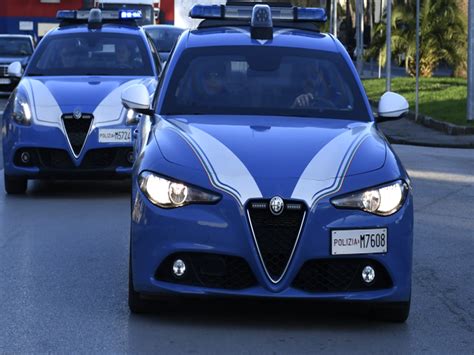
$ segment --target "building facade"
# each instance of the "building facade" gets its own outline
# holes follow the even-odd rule
[[[28,34],[32,35],[36,38],[41,37],[52,28],[56,26],[58,22],[55,17],[58,10],[69,9],[79,9],[84,5],[84,0],[2,0],[2,5],[0,8],[0,33],[21,34]]]

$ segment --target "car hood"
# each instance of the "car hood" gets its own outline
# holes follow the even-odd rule
[[[156,82],[154,78],[120,77],[25,77],[20,83],[20,89],[26,91],[35,113],[35,117],[39,123],[44,122],[56,122],[65,113],[71,113],[78,110],[84,113],[93,113],[95,123],[102,122],[107,122],[117,120],[121,115],[122,109],[121,98],[121,94],[124,89],[131,85],[141,83],[149,88],[150,93],[152,93]]]
[[[344,120],[284,117],[244,116],[188,116],[176,117],[167,116],[156,125],[155,136],[164,158],[173,163],[195,169],[204,168],[215,185],[221,187],[229,187],[250,196],[259,196],[255,189],[272,181],[274,185],[283,180],[294,180],[296,185],[292,197],[308,200],[305,190],[318,191],[337,186],[345,176],[365,173],[382,168],[386,157],[386,144],[372,122],[360,122]]]
[[[15,57],[9,56],[5,56],[7,57],[0,56],[0,64],[4,65],[13,63],[13,62],[18,61],[23,65],[21,66],[26,66],[30,57],[28,56]]]

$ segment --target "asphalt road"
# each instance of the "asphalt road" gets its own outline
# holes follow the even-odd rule
[[[406,324],[390,324],[366,320],[361,310],[308,303],[281,303],[234,300],[206,301],[180,301],[165,305],[159,313],[145,316],[130,315],[127,305],[127,288],[129,209],[129,182],[32,182],[26,196],[15,197],[3,195],[3,175],[0,169],[0,279],[0,353],[79,352],[133,353],[144,352],[173,353],[250,353],[267,354],[314,353],[319,352],[386,353],[474,353],[474,337],[474,150],[465,150],[396,146],[396,150],[412,175],[415,195],[416,224],[414,253],[413,304],[411,316]]]

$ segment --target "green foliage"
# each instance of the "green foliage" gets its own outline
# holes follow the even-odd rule
[[[467,48],[467,33],[466,22],[462,15],[457,0],[421,0],[420,19],[420,75],[424,77],[431,77],[434,71],[441,62],[445,62],[455,68],[462,66],[466,62]],[[415,76],[416,34],[416,0],[404,1],[396,0],[392,12],[392,51],[393,55],[405,54],[405,66],[408,74]],[[367,54],[369,58],[380,59],[382,65],[385,65],[386,42],[386,24],[382,22],[375,27],[375,34]]]
[[[457,124],[466,125],[467,85],[467,80],[458,78],[420,78],[420,90],[419,113],[441,120]],[[402,95],[409,101],[411,111],[415,111],[415,89],[416,83],[414,78],[404,77],[406,78],[394,78],[392,81],[392,90]],[[363,81],[366,92],[370,100],[378,101],[385,90],[385,79],[369,79]]]

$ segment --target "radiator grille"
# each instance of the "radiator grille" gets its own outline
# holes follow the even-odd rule
[[[268,276],[274,283],[278,282],[283,276],[290,262],[298,241],[306,212],[306,205],[302,203],[293,201],[285,201],[285,206],[282,213],[276,216],[270,211],[269,204],[269,200],[254,200],[249,203],[247,208],[249,220],[260,257]]]
[[[89,130],[93,120],[92,114],[82,114],[80,118],[76,119],[73,114],[64,114],[62,117],[68,140],[75,155],[78,156],[80,153],[87,137]]]

